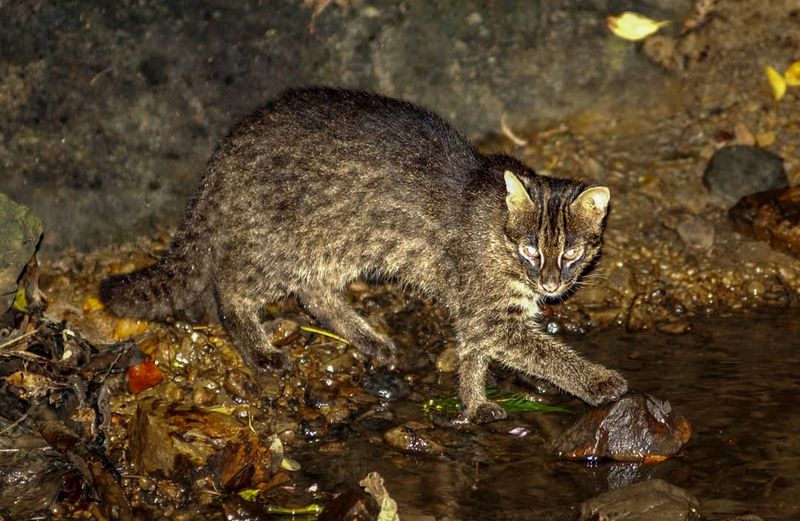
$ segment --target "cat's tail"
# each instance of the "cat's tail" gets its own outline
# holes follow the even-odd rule
[[[155,320],[164,320],[168,317],[197,323],[212,319],[215,314],[215,306],[207,278],[207,271],[196,263],[188,262],[179,256],[168,256],[156,264],[127,274],[114,275],[100,282],[100,298],[108,311],[117,316]]]

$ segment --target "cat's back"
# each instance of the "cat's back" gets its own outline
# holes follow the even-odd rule
[[[235,125],[215,156],[217,160],[232,156],[249,156],[253,160],[260,160],[260,182],[278,182],[288,175],[304,175],[309,183],[319,176],[328,180],[335,177],[356,182],[388,175],[393,183],[402,183],[406,180],[417,185],[458,182],[460,175],[476,168],[479,162],[477,153],[467,139],[435,113],[405,101],[361,91],[317,87],[289,90]]]

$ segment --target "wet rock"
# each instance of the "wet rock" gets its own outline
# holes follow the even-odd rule
[[[18,443],[19,447],[14,447],[15,443],[6,438],[2,439],[2,447],[8,451],[0,459],[0,511],[11,519],[29,519],[35,517],[34,514],[44,511],[58,496],[63,476],[69,468],[65,461],[45,451],[47,445],[31,436],[25,438],[34,442],[32,447],[25,447],[23,443]]]
[[[656,325],[656,329],[662,333],[678,335],[687,333],[691,329],[691,325],[687,319],[678,317],[674,317],[669,320],[660,322]]]
[[[305,397],[305,401],[308,406],[317,409],[325,408],[332,406],[336,397],[336,393],[334,389],[323,381],[314,381],[306,388]]]
[[[355,352],[351,349],[346,349],[345,351],[330,358],[323,362],[322,366],[325,371],[329,373],[349,373],[353,371],[355,362],[354,356]]]
[[[653,479],[611,491],[584,502],[581,506],[580,521],[587,521],[603,520],[608,521],[685,521],[700,520],[699,503],[695,497],[685,490],[670,484],[660,479]]]
[[[441,352],[438,356],[435,363],[436,369],[441,372],[450,373],[455,372],[458,368],[458,355],[455,347],[448,347]]]
[[[624,266],[616,266],[611,271],[608,277],[608,284],[618,292],[627,297],[631,297],[636,293],[637,285],[636,280],[631,270]]]
[[[303,419],[300,423],[300,429],[304,437],[308,440],[316,440],[325,436],[328,432],[328,425],[323,416],[319,416],[308,419]]]
[[[432,439],[420,429],[416,429],[406,426],[399,426],[384,433],[383,440],[391,447],[406,453],[419,454],[438,455],[444,452],[444,446]]]
[[[344,423],[351,415],[351,410],[346,400],[341,399],[337,399],[330,407],[326,408],[323,414],[327,422],[330,424]]]
[[[394,414],[390,411],[370,411],[369,413],[365,413],[359,420],[359,422],[363,428],[372,431],[378,431],[382,432],[388,430],[394,423]]]
[[[678,416],[673,412],[669,403],[641,393],[631,393],[616,402],[589,411],[580,417],[573,425],[551,444],[551,449],[561,456],[570,459],[595,459],[606,458],[622,461],[635,461],[656,462],[661,461],[678,452],[689,439],[691,435],[691,426],[688,420]]]
[[[42,232],[42,224],[38,217],[34,214],[27,207],[17,204],[4,194],[0,192],[0,314],[5,311],[12,305],[17,288],[17,279],[34,252]]]
[[[265,325],[266,328],[271,331],[271,342],[276,347],[281,347],[289,344],[299,336],[300,332],[300,327],[298,323],[287,319],[277,319]]]
[[[713,225],[704,219],[695,216],[691,216],[679,223],[676,229],[679,236],[685,245],[690,248],[704,251],[708,251],[714,244],[715,232]]]
[[[704,184],[714,196],[729,204],[735,204],[738,200],[747,195],[759,192],[786,187],[788,182],[781,157],[767,150],[755,147],[743,145],[731,145],[717,150],[710,160],[703,175]]]
[[[659,306],[648,301],[644,295],[637,295],[628,310],[625,324],[627,331],[639,331],[647,329],[652,329],[655,325],[656,318],[661,318],[664,314],[664,310]]]
[[[316,521],[372,521],[376,520],[380,512],[380,507],[376,501],[368,494],[364,491],[351,489],[344,492],[336,496],[333,500],[326,504],[324,509]]]
[[[186,478],[186,468],[200,468],[211,474],[218,487],[224,490],[234,490],[244,487],[252,487],[267,481],[271,476],[271,454],[269,449],[247,425],[238,421],[232,416],[219,412],[172,404],[164,400],[150,398],[140,401],[129,429],[131,458],[141,474],[162,476],[168,478]]]
[[[393,401],[407,397],[410,392],[409,386],[399,375],[386,372],[375,372],[367,377],[363,383],[363,388],[370,393],[385,401]]]
[[[259,395],[259,389],[248,374],[238,369],[234,369],[226,373],[223,383],[223,387],[226,392],[233,397],[245,401],[250,401],[256,399]]]
[[[729,211],[729,217],[738,231],[742,233],[767,242],[774,248],[800,258],[800,187],[792,187],[753,194],[743,198]]]

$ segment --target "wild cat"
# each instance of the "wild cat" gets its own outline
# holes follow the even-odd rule
[[[545,379],[592,405],[615,400],[627,391],[626,380],[616,372],[585,360],[557,339],[543,333],[535,321],[542,299],[563,297],[599,255],[610,194],[608,188],[540,175],[511,156],[481,154],[459,133],[436,114],[403,101],[363,92],[326,88],[290,90],[236,124],[214,152],[167,255],[155,265],[102,281],[101,298],[115,315],[159,320],[170,316],[194,321],[215,314],[248,363],[255,365],[280,363],[280,355],[258,319],[263,304],[294,294],[314,317],[384,364],[394,365],[396,351],[391,339],[375,331],[348,303],[343,288],[361,275],[392,277],[423,290],[449,311],[458,340],[459,392],[467,416],[478,423],[504,418],[506,411],[485,397],[485,378],[490,361]]]

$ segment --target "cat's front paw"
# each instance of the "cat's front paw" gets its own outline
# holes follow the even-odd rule
[[[588,385],[585,401],[594,406],[600,405],[618,400],[628,391],[628,386],[627,382],[622,375],[615,371],[603,368],[592,382]]]
[[[507,412],[502,407],[495,403],[490,401],[486,401],[477,406],[474,410],[468,413],[469,419],[475,423],[482,424],[488,423],[504,419],[507,417]]]

